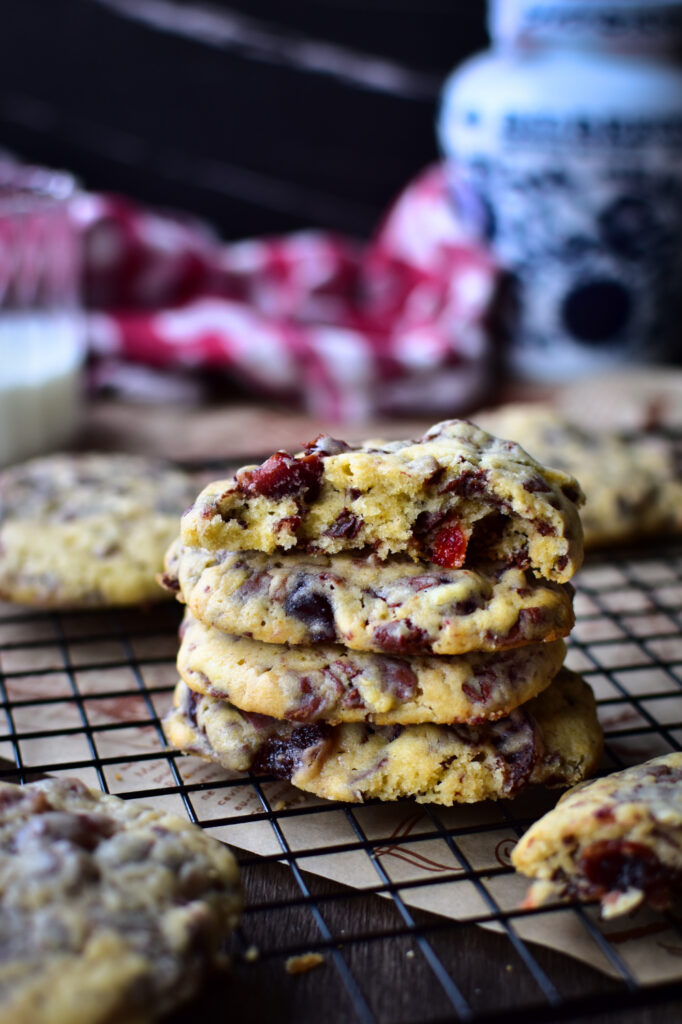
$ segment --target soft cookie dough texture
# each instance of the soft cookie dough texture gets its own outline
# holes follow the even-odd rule
[[[511,797],[536,782],[549,786],[571,785],[593,771],[601,752],[601,738],[592,691],[581,678],[564,670],[543,693],[498,721],[472,725],[440,725],[374,726],[364,723],[331,726],[323,723],[298,724],[241,712],[226,701],[197,694],[180,681],[175,691],[175,709],[163,723],[171,744],[235,771],[249,771],[289,779],[296,787],[327,799],[358,802],[373,798],[390,801],[406,797],[448,805]]]
[[[261,641],[297,645],[337,642],[353,650],[381,653],[458,655],[472,651],[493,651],[556,639],[567,635],[573,625],[572,586],[537,579],[527,570],[495,566],[449,569],[417,563],[405,556],[393,556],[385,561],[349,554],[329,555],[288,552],[269,556],[259,552],[214,552],[175,544],[168,550],[163,581],[202,623],[232,634],[248,636]]]
[[[575,480],[562,472],[545,469],[515,443],[498,439],[465,421],[453,420],[436,424],[419,441],[367,442],[356,448],[322,435],[296,457],[279,451],[259,467],[245,467],[232,479],[210,483],[183,518],[182,537],[186,545],[214,550],[256,550],[266,552],[294,549],[327,553],[371,549],[382,559],[399,552],[453,569],[485,559],[532,569],[535,575],[561,583],[571,578],[582,558],[582,531],[578,510],[583,497]]]
[[[162,568],[165,550],[176,535],[180,515],[195,495],[190,477],[154,460],[122,454],[66,454],[43,457],[8,469],[0,474],[0,598],[43,607],[80,607],[118,605],[160,600],[166,596],[154,578]]]
[[[199,990],[208,970],[226,962],[219,948],[237,922],[241,904],[237,865],[228,848],[179,817],[86,789],[77,779],[49,779],[22,787],[0,782],[0,1020],[5,1024],[139,1024],[156,1019]]]
[[[184,681],[195,691],[226,700],[244,710],[295,721],[358,722],[366,721],[378,724],[451,723],[500,718],[547,687],[561,667],[565,652],[563,641],[533,645],[492,654],[474,652],[454,657],[420,656],[405,658],[350,651],[339,645],[321,644],[310,647],[269,644],[223,633],[190,618],[184,623],[177,667]]]
[[[603,916],[607,918],[630,912],[645,901],[660,909],[669,906],[675,893],[682,891],[682,753],[671,753],[575,788],[560,799],[557,806],[529,829],[513,851],[512,861],[517,870],[536,880],[529,890],[524,906],[535,907],[548,900],[570,896],[601,901]]]
[[[504,407],[479,417],[485,427],[517,441],[536,458],[547,465],[574,475],[584,490],[586,502],[581,514],[586,545],[591,547],[630,541],[649,536],[682,533],[682,478],[672,442],[662,438],[639,436],[632,438],[612,430],[595,431],[573,422],[563,414],[547,406],[520,403]]]

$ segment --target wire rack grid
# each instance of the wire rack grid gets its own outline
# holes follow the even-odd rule
[[[509,853],[517,836],[557,798],[545,792],[475,807],[447,808],[412,803],[340,805],[310,798],[269,777],[236,776],[167,748],[160,721],[171,702],[180,607],[170,602],[148,609],[43,612],[0,604],[0,694],[6,727],[0,734],[1,777],[22,783],[44,775],[75,775],[93,787],[178,811],[236,848],[245,880],[247,906],[236,949],[237,955],[257,945],[261,963],[311,951],[321,952],[328,968],[326,988],[337,992],[339,1019],[379,1024],[389,1020],[550,1021],[608,1008],[644,1006],[682,998],[682,976],[650,977],[651,948],[682,956],[682,919],[673,912],[648,916],[643,925],[604,927],[593,907],[550,905],[534,912],[517,909],[526,884],[510,868]],[[682,546],[590,557],[576,580],[576,621],[567,664],[584,674],[595,690],[606,738],[605,771],[682,747]],[[497,933],[497,955],[516,972],[512,995],[500,1006],[499,995],[459,954],[475,923]],[[367,981],[367,963],[386,963],[391,956],[398,965],[389,983],[401,996],[399,1013],[387,1013]],[[579,972],[572,990],[558,966],[567,958],[548,954],[542,944],[568,950],[602,970]],[[276,886],[263,884],[261,872],[280,864]]]

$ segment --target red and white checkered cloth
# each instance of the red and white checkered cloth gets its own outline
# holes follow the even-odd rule
[[[105,382],[122,362],[162,368],[201,367],[230,375],[256,394],[304,405],[313,414],[333,420],[359,420],[378,415],[409,413],[435,416],[457,414],[482,400],[490,384],[493,342],[488,322],[500,279],[492,254],[466,236],[447,189],[442,167],[426,170],[396,201],[372,242],[364,248],[345,239],[316,231],[230,244],[220,243],[206,227],[178,216],[146,211],[119,197],[81,195],[75,209],[85,240],[85,296],[89,310],[90,347],[95,356],[95,381]]]

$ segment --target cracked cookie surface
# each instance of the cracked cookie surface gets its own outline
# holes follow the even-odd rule
[[[182,539],[186,545],[214,550],[253,550],[269,552],[294,549],[330,553],[370,549],[382,560],[395,552],[452,569],[489,560],[529,568],[538,576],[560,582],[568,581],[582,561],[582,530],[578,510],[583,497],[573,477],[541,466],[516,444],[491,436],[467,421],[453,420],[436,424],[419,441],[367,442],[357,448],[321,435],[296,457],[280,450],[260,466],[244,467],[231,479],[209,483],[183,518]]]
[[[226,847],[180,817],[90,790],[76,779],[49,779],[21,787],[0,782],[0,922],[0,1018],[6,1024],[106,1024],[119,1020],[138,1024],[155,1019],[198,990],[209,969],[221,965],[220,944],[237,922],[241,901],[236,862]]]
[[[165,719],[164,728],[169,741],[179,749],[218,763],[228,769],[289,779],[294,786],[326,799],[358,802],[375,797],[385,801],[414,796],[417,801],[449,804],[512,797],[534,783],[556,786],[575,784],[593,772],[601,753],[602,739],[591,689],[582,679],[564,669],[543,693],[498,721],[475,726],[414,725],[396,726],[298,724],[241,712],[225,701],[196,694],[181,681],[175,690],[174,709]]]
[[[566,637],[574,622],[571,584],[551,584],[517,568],[444,569],[431,565],[421,565],[404,556],[393,556],[382,563],[375,559],[344,554],[332,556],[290,552],[268,556],[259,552],[215,552],[182,546],[173,544],[166,557],[165,585],[188,605],[194,617],[227,633],[246,635],[265,642],[307,645],[324,642],[340,643],[353,650],[382,653],[455,655],[473,651],[494,651]]]
[[[0,598],[43,607],[80,607],[118,605],[161,600],[166,596],[154,578],[162,569],[164,552],[177,534],[180,515],[192,499],[195,489],[187,475],[155,460],[120,454],[60,454],[33,460],[0,472]]]
[[[321,644],[311,648],[275,645],[229,635],[189,618],[183,625],[177,665],[180,676],[195,691],[228,701],[243,710],[299,722],[325,721],[331,723],[368,721],[378,725],[397,724],[470,722],[500,718],[547,687],[563,663],[565,648],[563,640],[490,654],[474,652],[457,656],[419,656],[406,658],[350,651],[339,645]]]
[[[682,891],[682,753],[671,753],[578,787],[562,797],[556,806],[527,831],[513,851],[512,861],[517,870],[537,880],[531,887],[525,905],[533,908],[548,900],[569,896],[600,900],[604,917],[611,917],[630,912],[645,901],[662,910],[669,906],[675,893]]]

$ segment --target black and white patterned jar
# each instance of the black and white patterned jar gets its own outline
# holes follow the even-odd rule
[[[444,87],[438,130],[441,144],[449,163],[452,189],[474,232],[487,238],[515,280],[516,317],[508,367],[519,376],[550,381],[630,362],[674,360],[682,353],[682,70],[676,58],[682,37],[682,0],[495,0],[489,13],[493,48],[457,68]]]

